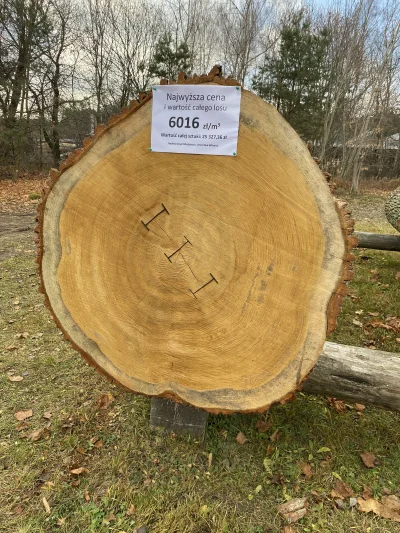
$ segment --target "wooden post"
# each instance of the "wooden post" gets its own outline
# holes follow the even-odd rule
[[[174,433],[181,434],[188,434],[202,441],[204,440],[205,432],[208,416],[207,412],[187,405],[178,403],[167,399],[159,398],[152,398],[151,402],[150,427],[162,427]]]

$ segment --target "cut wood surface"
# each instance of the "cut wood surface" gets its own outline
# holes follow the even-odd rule
[[[388,408],[392,410],[400,411],[400,354],[326,342],[322,354],[313,370],[303,385],[303,391],[322,395],[342,398],[350,401],[369,404]]]
[[[394,251],[400,251],[400,235],[380,234],[364,232],[354,232],[355,237],[357,237],[358,241],[357,247],[362,248],[383,250]]]
[[[174,398],[214,412],[251,411],[263,409],[290,396],[313,367],[323,347],[327,329],[332,330],[346,286],[344,281],[351,278],[349,246],[352,220],[341,218],[325,180],[299,137],[274,108],[243,89],[237,158],[150,152],[151,93],[96,132],[96,137],[85,141],[83,150],[70,157],[59,172],[54,172],[42,213],[40,229],[42,286],[51,309],[65,335],[90,363],[129,389],[144,394]],[[181,83],[202,83],[237,84],[212,74],[187,80],[180,78]]]

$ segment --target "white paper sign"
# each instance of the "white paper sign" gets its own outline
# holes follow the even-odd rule
[[[152,112],[151,151],[197,154],[228,155],[236,156],[237,146],[241,93],[240,87],[232,86],[202,85],[158,85],[152,87],[153,97]]]

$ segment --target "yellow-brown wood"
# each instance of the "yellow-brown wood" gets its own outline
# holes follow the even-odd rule
[[[151,95],[112,121],[113,125],[100,131],[94,140],[85,142],[85,150],[75,155],[55,178],[44,205],[41,227],[41,272],[44,291],[57,322],[76,348],[102,371],[131,390],[145,394],[170,396],[212,411],[253,411],[263,409],[294,391],[313,367],[324,344],[328,322],[332,325],[337,314],[348,264],[346,233],[325,180],[300,139],[274,108],[247,91],[243,91],[237,157],[150,153]],[[219,77],[190,80],[224,83]]]

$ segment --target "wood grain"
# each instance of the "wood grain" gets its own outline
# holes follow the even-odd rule
[[[40,263],[43,288],[55,318],[69,340],[95,366],[128,389],[150,395],[171,397],[214,412],[250,411],[261,410],[288,397],[298,387],[314,365],[324,344],[327,327],[333,327],[345,289],[344,281],[349,278],[351,221],[340,215],[325,180],[300,139],[274,108],[247,91],[243,91],[237,157],[150,153],[151,95],[147,95],[84,144],[84,150],[68,159],[60,174],[54,171],[52,184],[43,205],[40,228]],[[237,83],[211,75],[181,82]]]

